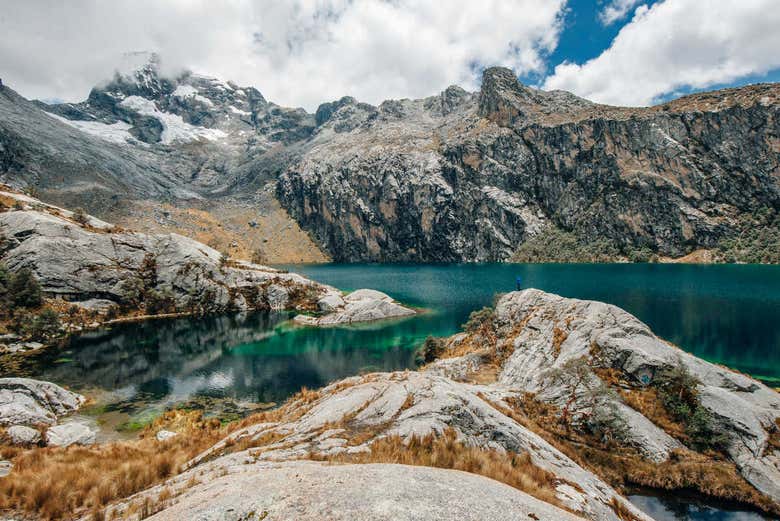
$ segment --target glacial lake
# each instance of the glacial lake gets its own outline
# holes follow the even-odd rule
[[[113,427],[131,428],[142,424],[169,406],[201,407],[224,415],[241,414],[250,403],[277,404],[303,387],[316,388],[334,380],[366,372],[414,368],[414,350],[428,335],[441,336],[455,333],[471,311],[492,303],[495,294],[514,290],[518,276],[524,287],[534,287],[569,297],[602,300],[622,307],[646,322],[658,335],[703,358],[750,374],[774,386],[780,386],[780,266],[718,265],[714,266],[642,264],[589,265],[522,265],[500,264],[447,265],[299,265],[283,267],[344,290],[372,287],[427,312],[411,318],[361,325],[317,329],[291,325],[292,313],[259,313],[161,320],[119,325],[73,338],[63,350],[42,354],[30,370],[32,376],[62,384],[97,398],[95,417]],[[636,503],[655,514],[657,519],[730,521],[764,519],[758,515],[680,499],[637,494]]]

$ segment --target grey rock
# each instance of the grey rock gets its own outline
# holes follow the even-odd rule
[[[730,435],[728,454],[747,481],[776,501],[780,501],[780,453],[768,444],[769,435],[780,415],[780,394],[751,378],[697,358],[659,339],[644,323],[620,308],[600,302],[570,299],[532,289],[507,294],[497,304],[495,314],[499,329],[498,336],[511,345],[512,353],[501,368],[498,380],[500,385],[532,393],[539,399],[561,406],[568,400],[570,391],[563,381],[553,378],[554,371],[572,360],[585,359],[590,366],[619,369],[624,378],[639,387],[650,384],[659,370],[683,364],[700,383],[699,390],[702,405],[712,414],[717,429]],[[639,413],[620,401],[617,395],[605,395],[602,403],[625,422],[629,439],[652,461],[664,461],[673,450],[683,445]],[[591,406],[586,392],[581,390],[572,410],[588,411]],[[556,328],[564,332],[565,339],[556,341]],[[595,385],[601,382],[594,371],[590,376]],[[434,363],[432,370],[445,371],[436,367],[445,361]],[[458,367],[450,359],[444,367]],[[518,332],[514,327],[521,322],[525,326]]]
[[[159,441],[165,441],[175,437],[178,436],[178,433],[166,430],[159,430],[156,435],[156,439]]]
[[[543,502],[513,488],[487,478],[462,472],[432,468],[382,464],[358,465],[330,465],[312,462],[288,462],[284,463],[258,463],[230,470],[226,476],[212,476],[185,492],[182,498],[148,519],[156,521],[187,519],[205,521],[248,519],[253,516],[265,516],[269,519],[278,519],[351,521],[357,519],[368,521],[399,520],[430,521],[448,519],[483,521],[513,521],[524,519],[575,521],[581,518]]]
[[[66,390],[52,383],[24,378],[0,378],[0,425],[4,426],[23,425],[51,425],[55,423],[58,417],[77,410],[85,401],[84,397]]]
[[[296,316],[294,320],[302,325],[318,325],[322,326],[354,323],[396,318],[414,315],[415,311],[398,304],[389,296],[379,291],[367,289],[359,289],[342,298],[337,292],[331,292],[318,302],[319,309],[329,312],[322,317],[314,317],[302,315]]]
[[[318,302],[318,309],[323,312],[331,312],[336,310],[345,306],[346,304],[344,300],[339,294],[333,293],[334,294],[329,294],[321,298]]]
[[[20,445],[27,446],[37,444],[41,439],[40,433],[38,430],[22,425],[14,425],[6,429],[6,433],[11,443],[15,445]]]
[[[61,216],[58,208],[48,206],[42,209],[0,213],[0,232],[11,239],[1,259],[10,269],[31,268],[47,295],[65,299],[92,309],[101,309],[132,299],[136,287],[147,283],[139,278],[141,267],[151,260],[154,272],[151,278],[154,290],[172,297],[177,308],[203,307],[212,311],[233,307],[244,309],[263,307],[281,308],[288,305],[287,286],[312,287],[315,294],[330,290],[296,274],[288,273],[245,262],[223,263],[221,254],[208,246],[177,234],[155,235],[121,231],[113,232],[108,224],[99,229],[92,225],[85,227]],[[249,295],[260,295],[253,302],[246,301]],[[264,298],[261,288],[269,286]]]
[[[397,372],[393,373],[379,373],[345,379],[320,390],[320,398],[300,414],[293,406],[292,420],[254,425],[230,435],[231,442],[224,440],[196,458],[191,464],[193,471],[204,472],[237,466],[247,458],[246,453],[234,453],[219,457],[226,447],[241,439],[275,441],[260,445],[255,460],[260,461],[283,461],[369,450],[369,445],[376,440],[393,434],[405,439],[441,432],[448,428],[454,429],[460,440],[468,445],[501,451],[507,450],[530,455],[533,463],[562,478],[556,487],[557,498],[567,507],[590,519],[618,520],[614,512],[607,505],[614,498],[643,520],[649,519],[628,503],[613,489],[590,472],[582,468],[536,434],[502,413],[496,406],[509,394],[506,389],[460,383],[430,372]],[[366,431],[371,434],[360,445],[352,446],[347,443],[343,429],[329,427],[348,417],[352,432]]]
[[[46,433],[46,439],[47,445],[65,447],[75,444],[84,445],[90,445],[95,443],[97,433],[91,426],[84,422],[74,421],[50,427]]]
[[[282,309],[286,308],[289,301],[289,292],[285,287],[275,284],[271,284],[266,291],[266,298],[271,309]]]
[[[11,471],[13,467],[13,463],[9,461],[5,460],[0,460],[0,477],[3,477],[8,475]]]

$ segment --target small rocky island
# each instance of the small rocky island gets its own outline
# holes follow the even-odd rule
[[[85,464],[105,465],[106,451],[119,451],[127,468],[143,464],[149,472],[124,493],[109,487],[101,500],[90,490],[71,490],[75,511],[89,519],[321,519],[325,511],[330,519],[576,519],[630,521],[651,519],[623,497],[624,487],[640,485],[671,490],[686,489],[747,504],[770,513],[780,513],[780,394],[751,378],[697,358],[655,336],[646,325],[620,308],[599,302],[575,300],[531,289],[503,295],[494,307],[474,312],[462,332],[448,338],[427,340],[419,356],[426,362],[418,371],[375,373],[347,378],[316,391],[304,389],[280,407],[224,426],[180,410],[166,414],[146,430],[140,441],[84,449],[80,457]],[[51,464],[45,457],[30,461],[21,456],[21,468],[0,481],[7,508],[27,510],[24,496],[41,486]],[[122,470],[102,467],[101,480],[124,480]],[[42,500],[42,508],[56,509],[55,500]],[[4,388],[19,386],[18,382],[3,382]],[[361,487],[344,487],[346,483],[361,482]]]

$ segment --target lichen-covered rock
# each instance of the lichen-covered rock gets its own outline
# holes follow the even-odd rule
[[[51,425],[55,423],[58,417],[77,410],[86,400],[83,396],[66,390],[52,383],[24,378],[0,378],[0,426],[25,425]]]

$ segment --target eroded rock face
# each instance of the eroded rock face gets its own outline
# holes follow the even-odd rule
[[[635,109],[597,105],[562,91],[544,92],[521,85],[509,69],[487,68],[479,95],[462,95],[454,108],[442,112],[445,96],[383,104],[372,118],[361,120],[347,134],[334,131],[330,119],[311,138],[316,145],[282,175],[276,193],[288,211],[340,261],[490,261],[507,259],[521,243],[548,225],[571,231],[586,241],[607,239],[624,249],[645,247],[665,255],[678,256],[697,248],[712,248],[760,210],[775,214],[780,196],[777,174],[780,158],[774,139],[780,129],[780,90],[777,85],[761,85],[687,97],[658,107]],[[357,119],[359,114],[331,106],[335,115]]]
[[[83,396],[66,390],[52,383],[25,378],[0,378],[0,426],[25,425],[29,426],[40,425],[53,425],[58,417],[72,412],[79,408],[86,400]]]
[[[153,235],[116,230],[111,225],[88,216],[83,224],[73,220],[73,213],[32,200],[24,201],[25,209],[0,213],[0,232],[6,239],[0,258],[10,269],[31,268],[45,293],[94,308],[97,301],[104,309],[107,305],[132,302],[140,290],[153,290],[172,299],[176,308],[184,309],[201,306],[211,310],[268,308],[281,309],[292,305],[289,292],[296,289],[316,295],[331,289],[297,275],[242,261],[226,261],[219,252],[201,243],[177,234]],[[9,192],[2,192],[8,196],[23,197]]]

